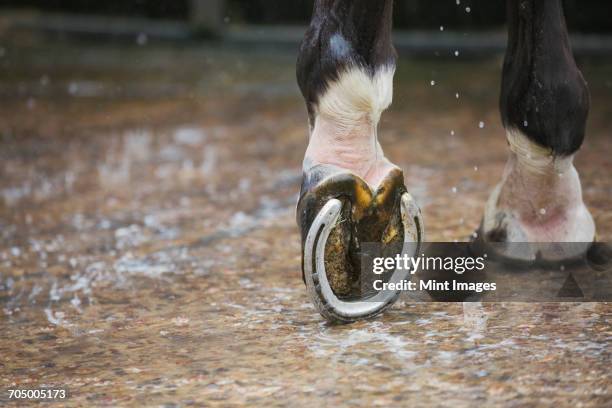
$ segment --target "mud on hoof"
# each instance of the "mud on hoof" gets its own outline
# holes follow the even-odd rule
[[[362,257],[366,254],[365,243],[376,243],[376,254],[371,254],[372,247],[368,248],[367,256],[394,256],[405,251],[416,252],[423,239],[423,227],[420,211],[404,187],[402,171],[396,168],[390,171],[376,189],[372,190],[368,184],[358,176],[337,167],[328,165],[318,165],[309,170],[304,176],[297,212],[297,219],[302,235],[302,262],[303,276],[311,299],[318,310],[329,322],[349,322],[377,315],[393,304],[400,292],[385,291],[376,292],[371,289],[374,276],[362,271]],[[407,278],[408,271],[389,271],[388,276],[390,281],[398,281]],[[416,243],[416,245],[405,245],[405,243]]]

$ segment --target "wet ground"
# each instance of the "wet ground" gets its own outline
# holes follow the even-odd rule
[[[508,303],[424,304],[402,301],[378,319],[345,326],[327,326],[309,303],[301,278],[299,237],[294,218],[302,155],[306,146],[306,114],[294,81],[293,54],[198,47],[104,46],[85,43],[68,45],[33,42],[2,46],[0,57],[0,391],[0,404],[7,404],[7,388],[30,389],[44,385],[69,389],[68,406],[109,405],[305,405],[428,405],[603,406],[612,404],[610,304],[593,303],[535,304]],[[380,138],[389,157],[405,169],[406,184],[423,208],[429,241],[465,240],[478,226],[486,197],[499,178],[506,158],[506,146],[496,107],[501,59],[466,61],[460,59],[402,60],[397,74],[394,106],[382,119]],[[612,61],[579,61],[593,93],[587,140],[576,161],[583,183],[585,201],[595,216],[600,241],[612,240],[612,142]]]

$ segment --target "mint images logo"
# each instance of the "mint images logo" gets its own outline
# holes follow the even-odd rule
[[[444,292],[468,292],[481,293],[487,291],[493,291],[497,290],[497,284],[494,282],[464,282],[456,280],[445,281],[427,280],[418,280],[418,282],[404,280],[397,282],[384,282],[381,278],[373,281],[373,289],[379,291],[383,290],[396,291],[422,291],[433,292],[437,291]]]

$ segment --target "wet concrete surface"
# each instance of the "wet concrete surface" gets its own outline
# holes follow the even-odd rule
[[[403,299],[381,318],[344,326],[326,325],[309,302],[301,278],[299,237],[294,214],[307,135],[305,110],[294,81],[294,55],[207,47],[65,45],[33,41],[4,46],[0,64],[0,160],[0,404],[23,404],[7,400],[6,388],[33,389],[44,385],[69,389],[65,406],[314,405],[409,405],[608,406],[612,403],[610,371],[611,305],[603,303],[413,303]],[[383,117],[379,138],[390,159],[404,168],[408,188],[422,206],[429,241],[466,240],[478,226],[488,194],[500,177],[508,153],[496,106],[501,59],[470,61],[442,59],[414,60],[403,58],[397,71],[394,105]],[[596,220],[599,240],[612,240],[611,191],[612,61],[579,61],[593,93],[587,140],[575,162],[583,180],[584,197]]]

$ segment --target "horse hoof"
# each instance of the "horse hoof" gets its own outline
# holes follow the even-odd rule
[[[556,156],[552,149],[536,144],[519,131],[507,131],[507,139],[511,150],[501,182],[493,189],[486,204],[481,226],[477,238],[482,246],[501,260],[509,263],[544,264],[566,263],[581,259],[590,248],[596,236],[596,230],[593,218],[583,201],[580,178],[573,164],[573,156]]]
[[[333,166],[319,165],[312,169],[305,175],[297,211],[297,218],[302,234],[302,264],[303,276],[311,300],[321,315],[330,322],[346,323],[375,316],[383,312],[397,300],[400,291],[375,291],[367,284],[373,275],[362,270],[361,264],[366,244],[373,243],[379,256],[395,256],[400,253],[412,256],[418,253],[424,238],[423,222],[419,208],[404,186],[402,172],[395,167],[374,190],[360,177]],[[388,273],[388,282],[399,282],[408,278],[409,270],[399,269]]]

